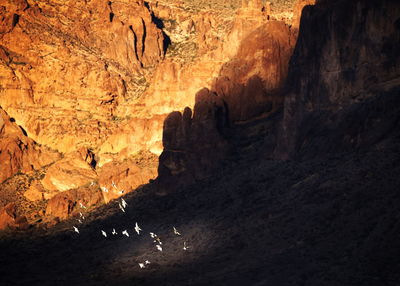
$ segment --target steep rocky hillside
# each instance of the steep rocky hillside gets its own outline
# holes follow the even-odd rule
[[[232,120],[243,120],[277,110],[284,102],[277,92],[281,88],[286,77],[288,64],[297,36],[296,17],[282,18],[275,13],[274,7],[279,1],[264,4],[260,1],[206,2],[185,1],[181,2],[167,1],[148,2],[138,1],[12,1],[0,1],[1,10],[0,51],[0,106],[26,131],[26,136],[46,148],[58,151],[63,158],[53,160],[41,169],[33,168],[42,175],[31,176],[27,184],[18,185],[18,177],[0,186],[8,194],[12,194],[12,188],[24,193],[29,205],[33,202],[42,205],[54,197],[59,201],[57,211],[49,211],[53,216],[64,218],[73,213],[72,209],[81,202],[97,204],[98,200],[79,198],[74,194],[84,192],[88,198],[101,196],[100,201],[107,202],[156,177],[156,156],[162,152],[162,132],[164,120],[171,111],[194,107],[196,92],[205,87],[224,94],[236,92],[235,96],[227,96],[225,100],[241,106],[230,113]],[[27,170],[5,164],[2,181],[17,173],[26,174]],[[313,1],[298,1],[293,9],[294,2],[287,2],[283,7],[300,15],[300,6]],[[2,202],[13,202],[14,195],[3,195]]]
[[[396,286],[400,284],[400,212],[398,206],[400,202],[400,4],[395,0],[323,0],[304,8],[300,22],[296,11],[311,1],[299,1],[289,10],[285,1],[235,3],[205,2],[195,10],[196,2],[106,2],[104,27],[97,32],[106,34],[110,26],[116,25],[123,30],[129,19],[132,23],[127,37],[134,35],[132,75],[146,74],[149,84],[140,96],[124,101],[113,101],[111,110],[117,124],[105,127],[108,133],[95,148],[75,143],[72,149],[60,154],[42,145],[19,120],[6,113],[20,108],[13,102],[0,115],[0,153],[10,164],[4,166],[13,174],[0,185],[2,207],[0,216],[0,285],[323,285]],[[52,11],[55,2],[36,1],[37,6],[22,2],[7,2],[2,22],[6,28],[1,43],[13,40],[12,33],[22,33],[23,19],[35,11],[41,17]],[[135,29],[133,18],[126,19],[118,7],[140,14],[146,27],[150,26],[167,49],[156,57],[146,56],[146,44],[138,48],[137,31],[142,31],[142,40],[148,39],[146,29]],[[158,178],[145,184],[155,173],[155,156],[146,151],[157,149],[162,136],[152,132],[162,127],[163,150],[158,160]],[[107,56],[109,46],[100,44],[109,38],[88,33],[92,45],[104,48],[98,55]],[[31,159],[52,154],[56,157],[37,165],[23,165]],[[10,85],[2,90],[1,99],[26,89]],[[15,73],[16,82],[20,83],[18,70],[7,57],[3,68]],[[81,3],[90,14],[91,5],[105,4],[99,1],[86,1]],[[134,117],[121,119],[120,115],[129,110],[137,111]],[[206,7],[208,3],[223,12],[219,14]],[[29,209],[27,217],[17,203]],[[274,7],[282,7],[282,12],[269,10]],[[138,148],[135,140],[146,140]],[[124,34],[109,31],[110,37]]]

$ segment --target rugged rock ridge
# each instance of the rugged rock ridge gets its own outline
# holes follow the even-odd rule
[[[255,30],[247,36],[239,47],[238,52],[234,59],[223,65],[219,76],[215,80],[211,91],[206,88],[199,91],[195,97],[195,105],[192,117],[190,108],[186,108],[183,114],[176,112],[170,114],[164,122],[163,137],[164,150],[160,157],[159,174],[159,180],[167,182],[169,177],[180,174],[187,179],[200,179],[207,175],[224,160],[232,150],[232,142],[228,142],[232,132],[229,127],[235,123],[244,122],[259,117],[267,117],[276,112],[282,105],[283,99],[280,93],[286,76],[289,61],[293,48],[294,36],[286,24],[278,21],[269,21]]]
[[[27,173],[41,168],[52,163],[60,158],[60,154],[40,146],[25,134],[27,133],[20,127],[16,124],[15,119],[9,117],[7,113],[0,107],[0,183],[18,172],[22,172]]]
[[[238,92],[227,94],[221,98],[226,105],[226,113],[231,119],[230,133],[225,130],[227,146],[233,146],[238,138],[235,121],[247,120],[248,130],[259,125],[257,114],[267,113],[267,120],[271,124],[260,127],[270,126],[270,132],[266,132],[265,139],[269,146],[254,151],[260,156],[274,157],[279,159],[298,158],[318,155],[368,146],[382,142],[399,123],[399,102],[398,95],[400,83],[399,78],[399,20],[399,5],[394,1],[365,1],[361,0],[349,3],[345,1],[326,2],[322,1],[314,6],[306,6],[301,20],[299,38],[288,69],[288,78],[284,85],[285,75],[275,71],[286,71],[282,67],[267,75],[278,74],[278,80],[273,81],[274,77],[258,82],[251,77],[252,73],[244,74],[253,81],[255,87],[249,93],[231,83],[231,90]],[[209,157],[206,148],[203,152],[186,147],[190,154],[185,154],[186,162],[186,169],[208,159],[214,161],[214,167],[222,163],[223,158]],[[270,97],[263,104],[257,105],[257,91],[267,84],[269,79],[272,83],[269,87],[281,87],[280,93],[275,93],[276,97]],[[174,115],[165,125],[164,133],[168,134],[169,143],[164,140],[165,152],[169,152],[170,143],[182,141],[178,138],[171,138],[172,133],[177,137],[182,136],[182,132],[169,132],[178,115]],[[271,116],[268,111],[278,111],[284,98],[283,116]],[[187,159],[197,151],[196,162]],[[217,126],[218,120],[210,120],[210,126]],[[164,161],[165,157],[160,156],[160,166],[165,166]],[[235,66],[243,68],[247,66],[245,61]],[[205,137],[207,133],[195,134],[197,138]],[[269,65],[264,63],[263,68],[268,71]],[[231,73],[237,73],[237,69],[231,69]],[[217,89],[217,93],[224,93],[221,89]],[[275,41],[271,41],[273,50]],[[176,155],[179,159],[184,155]],[[160,180],[166,179],[161,175]]]
[[[302,154],[313,155],[355,147],[360,147],[376,143],[383,139],[398,122],[398,89],[400,85],[400,8],[397,1],[337,1],[330,3],[322,1],[319,5],[306,7],[303,12],[299,37],[290,65],[282,126],[276,153],[277,158],[290,158]]]
[[[182,183],[203,178],[215,167],[216,163],[221,161],[226,157],[229,152],[229,146],[225,132],[229,124],[227,110],[225,102],[216,94],[205,88],[196,94],[196,103],[194,109],[193,116],[191,109],[187,107],[182,114],[179,112],[174,112],[169,115],[164,122],[163,135],[163,140],[164,150],[159,159],[158,178],[167,187],[170,176],[179,177]]]
[[[36,141],[63,152],[69,152],[82,147],[98,147],[118,124],[120,120],[131,113],[124,106],[145,90],[145,77],[165,55],[164,35],[153,21],[152,15],[143,1],[120,1],[116,2],[96,0],[92,1],[11,1],[1,0],[0,64],[1,84],[0,101],[4,109],[13,116]],[[117,112],[117,108],[124,109],[123,114]]]

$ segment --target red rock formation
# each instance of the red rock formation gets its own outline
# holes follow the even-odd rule
[[[17,216],[17,211],[16,206],[14,203],[10,203],[3,207],[0,211],[0,230],[2,230],[8,227],[12,228],[16,228],[25,230],[25,229],[29,228],[29,225],[25,216]]]
[[[148,183],[150,179],[156,178],[156,169],[153,167],[141,167],[136,164],[134,158],[130,158],[122,161],[112,160],[114,161],[104,164],[99,171],[98,179],[98,183],[102,191],[102,195],[105,203],[107,203],[111,200],[122,196],[130,192],[140,186],[140,185]]]
[[[19,171],[24,172],[28,172],[40,169],[40,168],[53,162],[60,157],[58,153],[46,149],[36,144],[32,139],[28,138],[21,127],[17,125],[14,119],[9,117],[7,113],[0,107],[0,182],[13,175]]]
[[[290,29],[285,23],[276,21],[269,21],[249,34],[243,41],[239,48],[235,58],[222,66],[219,77],[215,81],[213,88],[224,100],[227,104],[229,110],[229,114],[231,122],[245,121],[255,117],[274,112],[282,106],[283,98],[280,93],[286,79],[289,60],[292,54],[295,42],[295,38]]]
[[[102,196],[100,192],[96,186],[91,186],[91,187],[75,189],[59,193],[49,200],[46,209],[46,215],[50,217],[55,217],[61,219],[65,219],[69,217],[74,213],[77,213],[89,210],[91,208],[103,202]],[[81,203],[85,207],[83,208],[81,207]]]
[[[97,148],[118,125],[118,118],[126,118],[131,110],[126,104],[140,95],[145,87],[146,77],[154,66],[164,57],[164,37],[162,32],[153,21],[152,15],[143,1],[123,1],[113,2],[99,0],[91,1],[36,1],[34,5],[29,5],[24,1],[16,1],[1,0],[0,5],[1,21],[0,34],[0,72],[1,76],[0,105],[19,122],[34,140],[63,152],[70,152],[82,146]]]

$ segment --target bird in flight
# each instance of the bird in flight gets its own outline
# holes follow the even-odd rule
[[[128,234],[127,230],[123,230],[125,231],[122,231],[122,235],[127,235],[125,236],[129,237],[129,232]]]
[[[103,192],[108,193],[108,189],[107,188],[103,186],[103,187],[100,188],[103,190]]]
[[[122,198],[121,197],[121,201],[123,208],[126,208],[127,204],[128,205],[124,199]]]
[[[114,235],[118,234],[117,233],[113,227],[113,229],[112,234]]]
[[[119,207],[125,214],[125,210],[124,207],[120,204],[122,203],[119,203]]]
[[[79,235],[79,231],[77,227],[73,226],[74,231],[78,233]]]
[[[82,203],[81,201],[80,203],[80,207],[84,209],[86,209],[86,208]]]
[[[161,246],[162,244],[162,243],[159,237],[156,237],[154,242],[158,242]]]
[[[183,250],[185,250],[185,251],[189,248],[186,243],[186,241],[184,241],[184,245]]]
[[[156,247],[158,250],[162,252],[162,247],[160,245],[156,245]]]
[[[146,265],[150,264],[150,263],[147,259],[145,262]]]
[[[101,230],[102,235],[105,237],[107,237],[107,235],[105,231],[103,230]]]
[[[112,181],[112,188],[113,186],[116,190],[117,188],[117,187],[114,181]]]
[[[139,236],[141,230],[142,230],[138,225],[137,221],[135,225],[135,230]]]
[[[144,263],[138,263],[140,268],[145,268],[145,267]]]
[[[173,228],[174,234],[178,236],[182,236],[181,235],[174,226]]]

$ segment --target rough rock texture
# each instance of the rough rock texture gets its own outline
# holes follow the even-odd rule
[[[104,202],[107,203],[113,199],[118,198],[132,191],[141,185],[149,182],[149,180],[155,178],[157,175],[156,168],[149,166],[140,166],[135,158],[129,158],[121,162],[114,160],[102,166],[98,173],[98,183],[101,189]]]
[[[274,21],[268,21],[267,23],[254,30],[244,39],[239,47],[236,55],[233,59],[222,66],[219,76],[215,81],[212,88],[226,103],[228,107],[230,120],[233,122],[250,120],[255,117],[271,113],[279,109],[283,103],[283,99],[281,91],[286,79],[289,61],[292,54],[296,38],[290,29],[284,22]]]
[[[15,225],[16,212],[16,208],[15,204],[11,203],[7,205],[0,210],[0,229],[3,229],[9,226],[11,226]]]
[[[357,147],[358,148],[378,142],[399,123],[399,118],[400,56],[400,8],[397,1],[363,1],[336,1],[332,3],[322,1],[317,6],[309,6],[304,9],[301,24],[301,29],[295,51],[291,61],[284,108],[284,116],[276,156],[280,158],[289,158],[294,156],[323,154],[323,153]]]
[[[24,128],[32,138],[41,143],[63,152],[70,152],[82,146],[98,147],[119,123],[121,119],[126,119],[131,110],[126,108],[145,88],[145,77],[150,71],[164,56],[165,50],[163,33],[153,21],[152,15],[143,1],[121,1],[115,2],[98,0],[92,1],[15,1],[1,0],[0,11],[2,20],[0,30],[0,70],[1,80],[0,103]],[[117,114],[117,106],[123,111]]]
[[[59,154],[46,148],[40,146],[27,136],[24,130],[16,124],[15,119],[9,117],[7,113],[0,107],[0,182],[20,171],[21,172],[28,172],[36,170],[57,160],[60,156]]]
[[[91,164],[86,161],[89,155],[78,151],[67,154],[63,159],[58,161],[49,167],[46,172],[45,176],[41,182],[44,188],[50,191],[64,191],[77,188],[81,186],[89,184],[97,178],[96,172]]]
[[[24,194],[25,197],[30,201],[37,201],[45,199],[45,190],[41,184],[40,182],[35,182],[31,184],[29,188]]]
[[[269,117],[281,108],[283,103],[282,90],[286,79],[289,60],[293,50],[296,36],[284,22],[275,21],[253,15],[264,15],[262,11],[251,7],[250,10],[242,10],[238,13],[242,18],[235,23],[241,28],[233,31],[231,38],[239,38],[245,36],[240,45],[232,50],[237,50],[235,57],[222,66],[218,76],[214,80],[211,92],[206,88],[198,92],[195,97],[196,102],[192,119],[189,107],[182,114],[178,112],[171,113],[164,122],[163,137],[164,150],[160,157],[159,177],[162,182],[167,181],[167,177],[184,177],[181,182],[201,178],[212,173],[215,168],[221,164],[228,154],[232,152],[232,143],[233,124],[242,123],[262,117]],[[245,22],[246,17],[253,19],[259,19],[259,23]],[[258,28],[251,30],[251,24]]]
[[[181,182],[189,181],[203,178],[215,169],[227,155],[230,151],[229,143],[226,139],[226,133],[229,122],[226,105],[221,98],[214,93],[205,88],[196,93],[196,103],[194,108],[193,117],[191,109],[187,107],[182,114],[179,112],[174,112],[169,115],[164,122],[163,137],[164,150],[159,159],[158,178],[162,184],[167,184],[171,177],[180,178]]]
[[[8,227],[11,228],[25,230],[30,227],[25,216],[17,216],[17,209],[15,204],[14,203],[10,203],[0,209],[0,230],[2,230]]]
[[[84,188],[80,188],[59,193],[50,199],[47,205],[46,210],[46,215],[51,217],[55,217],[61,219],[66,219],[75,213],[84,212],[103,202],[103,199],[101,193],[96,186],[91,186]]]

